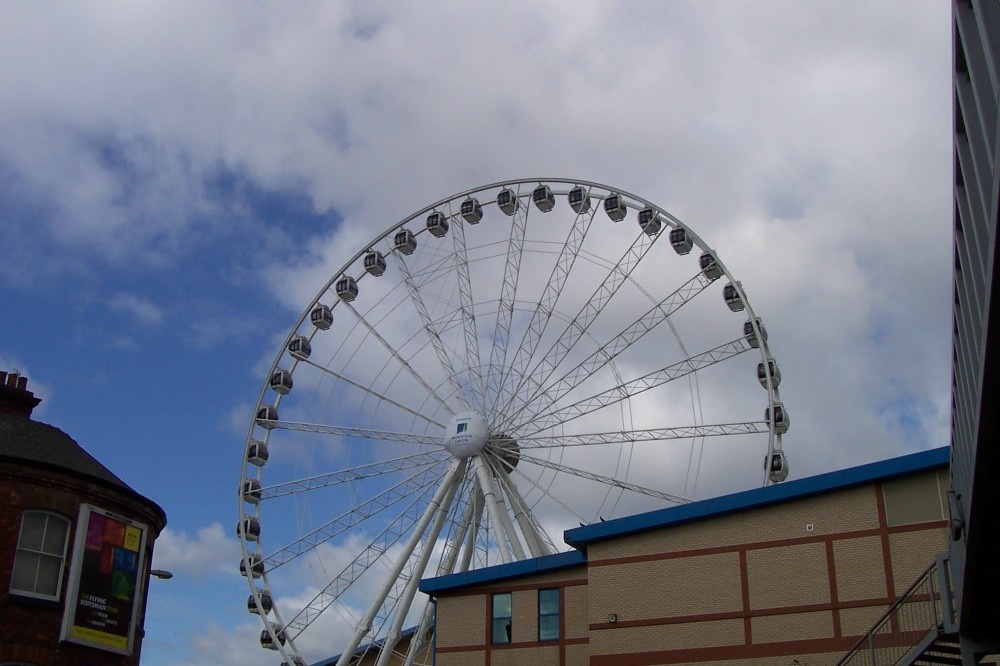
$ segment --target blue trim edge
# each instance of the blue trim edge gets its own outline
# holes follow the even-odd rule
[[[585,564],[586,558],[583,552],[575,550],[565,552],[503,564],[470,571],[421,580],[419,590],[432,596],[436,593],[480,583],[495,582],[511,578],[554,571]]]

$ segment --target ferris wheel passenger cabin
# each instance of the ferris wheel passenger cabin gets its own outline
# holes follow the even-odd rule
[[[497,194],[497,203],[502,212],[511,217],[517,210],[519,206],[519,202],[515,193],[510,188],[505,188]]]
[[[770,374],[771,387],[776,389],[779,385],[781,380],[781,373],[774,359],[768,359],[766,368],[764,362],[758,363],[757,370],[757,374],[758,380],[762,387],[766,389],[768,376]]]
[[[705,252],[699,256],[699,265],[705,277],[712,281],[718,279],[722,274],[722,270],[711,252]]]
[[[640,227],[648,236],[653,236],[657,234],[662,227],[662,221],[658,213],[652,208],[645,208],[639,212],[638,220]]]
[[[258,467],[263,467],[267,462],[269,455],[268,448],[264,442],[257,440],[253,440],[249,446],[247,452],[247,461],[248,463]]]
[[[682,227],[671,229],[669,239],[672,247],[678,255],[686,255],[691,251],[693,244],[686,230]]]
[[[310,311],[310,321],[315,327],[321,330],[328,330],[332,324],[333,320],[332,312],[329,306],[319,303]]]
[[[257,553],[251,553],[248,555],[249,563],[249,574],[254,579],[258,579],[263,576],[264,570],[264,566],[262,556]],[[248,571],[247,560],[241,560],[239,568],[240,570],[240,574],[244,577],[248,577]]]
[[[765,410],[764,419],[775,434],[784,434],[789,430],[790,420],[788,414],[781,403],[774,403],[774,418],[772,422],[770,405]]]
[[[588,193],[583,187],[577,186],[570,190],[567,197],[571,207],[578,215],[589,212],[591,205],[591,199]]]
[[[730,310],[734,312],[738,312],[745,309],[744,303],[738,289],[738,287],[742,285],[738,282],[734,284],[732,283],[726,284],[723,290],[723,297]]]
[[[383,275],[386,269],[387,265],[386,261],[381,252],[374,250],[370,250],[365,256],[363,261],[364,269],[370,274],[376,277]]]
[[[760,348],[760,342],[754,330],[754,321],[756,324],[757,328],[760,332],[761,336],[766,343],[767,339],[767,332],[761,319],[758,317],[752,321],[748,319],[744,324],[744,328],[743,328],[745,339],[752,348]]]
[[[269,387],[274,391],[282,395],[287,395],[291,390],[293,386],[292,374],[288,370],[277,368],[271,374],[268,381]]]
[[[545,212],[551,211],[555,203],[555,197],[549,185],[541,184],[533,190],[532,197],[533,201],[540,211]]]
[[[294,357],[300,360],[308,359],[311,353],[311,344],[305,336],[299,335],[295,335],[289,342],[287,346],[288,352]]]
[[[335,289],[338,297],[345,302],[351,302],[357,297],[359,290],[357,283],[353,277],[345,276],[336,281]]]
[[[394,237],[394,248],[404,255],[411,255],[415,250],[417,245],[412,230],[404,229],[396,233]]]
[[[269,430],[275,428],[275,423],[278,419],[278,413],[277,408],[273,405],[263,405],[257,410],[256,417],[257,425]]]
[[[251,478],[247,478],[243,483],[241,489],[241,495],[244,501],[251,504],[258,504],[261,498],[261,484],[259,480]]]
[[[428,215],[426,222],[427,229],[435,237],[440,238],[446,235],[449,228],[449,224],[446,216],[440,212],[436,211]]]
[[[766,457],[765,464],[769,479],[774,483],[779,483],[787,479],[789,468],[787,459],[781,451],[775,451]]]
[[[480,222],[483,216],[483,209],[477,198],[469,197],[462,202],[460,209],[461,214],[464,220],[470,224],[476,224]]]
[[[619,193],[612,193],[604,199],[604,208],[607,214],[614,222],[618,222],[625,218],[627,211],[627,206]]]
[[[271,595],[267,591],[261,590],[257,590],[260,597],[260,605],[258,606],[256,596],[253,594],[249,595],[247,603],[248,612],[256,614],[265,615],[270,613],[273,607],[273,603]]]

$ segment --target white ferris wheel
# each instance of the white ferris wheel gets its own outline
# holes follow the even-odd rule
[[[426,647],[434,632],[431,607],[417,590],[420,579],[565,551],[560,535],[567,528],[690,500],[704,466],[716,474],[745,476],[734,464],[751,469],[753,482],[780,482],[789,472],[780,441],[790,422],[779,396],[780,372],[769,348],[765,326],[720,258],[684,223],[644,198],[596,183],[556,178],[514,180],[486,185],[442,199],[394,224],[358,251],[310,301],[275,357],[251,420],[242,464],[237,532],[244,550],[240,569],[251,585],[247,608],[263,619],[262,646],[278,651],[289,666],[341,654],[340,663],[388,663],[393,654],[409,663],[429,663]]]

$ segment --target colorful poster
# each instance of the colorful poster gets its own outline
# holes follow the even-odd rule
[[[140,573],[142,569],[146,531],[146,526],[130,519],[90,505],[81,505],[76,541],[71,568],[70,586],[63,623],[63,639],[125,654],[132,653],[135,624],[141,597]]]

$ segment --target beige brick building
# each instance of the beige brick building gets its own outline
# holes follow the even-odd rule
[[[564,665],[743,664],[816,666],[835,663],[948,544],[947,522],[948,448],[941,448],[855,468],[569,530],[565,534],[569,552],[423,581],[421,588],[437,600],[436,665]]]

